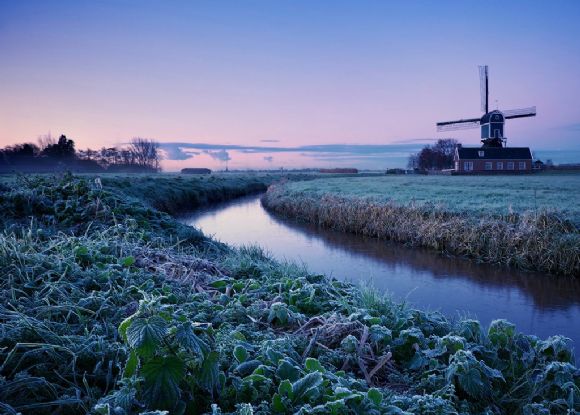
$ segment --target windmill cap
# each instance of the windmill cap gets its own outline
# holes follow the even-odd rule
[[[481,119],[480,123],[483,124],[491,122],[503,122],[505,121],[505,117],[502,112],[498,110],[495,110],[490,112],[483,115]]]

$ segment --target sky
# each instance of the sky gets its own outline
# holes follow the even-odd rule
[[[164,170],[176,170],[184,167],[243,168],[343,167],[378,168],[405,166],[408,154],[439,138],[455,137],[466,145],[479,145],[479,130],[437,133],[435,122],[481,116],[478,65],[489,64],[491,108],[506,109],[537,106],[537,117],[507,121],[506,130],[509,146],[530,146],[538,157],[548,157],[557,162],[580,162],[580,1],[337,1],[266,0],[260,1],[147,1],[56,1],[0,0],[0,146],[35,140],[40,136],[65,134],[74,140],[78,149],[122,145],[134,137],[152,138],[162,143]]]

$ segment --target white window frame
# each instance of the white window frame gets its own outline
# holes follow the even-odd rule
[[[525,170],[526,168],[526,162],[524,161],[520,161],[518,165],[519,170]]]
[[[498,169],[496,170],[503,170],[503,162],[497,162],[496,168]]]
[[[485,154],[484,151],[480,151],[482,150],[478,151],[478,156],[480,157],[484,157]]]
[[[464,170],[467,171],[473,171],[473,162],[471,161],[464,161]]]
[[[493,162],[485,162],[484,167],[484,169],[488,171],[493,170]]]
[[[507,170],[514,170],[515,168],[514,162],[507,162]]]

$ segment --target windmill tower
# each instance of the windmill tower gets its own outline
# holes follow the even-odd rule
[[[506,138],[504,134],[504,130],[505,120],[518,118],[531,117],[536,115],[536,107],[523,108],[503,111],[497,110],[489,111],[489,88],[488,66],[479,66],[481,101],[481,110],[485,114],[480,118],[472,118],[453,121],[437,122],[437,131],[448,131],[481,127],[481,140],[484,147],[501,148],[505,146]]]

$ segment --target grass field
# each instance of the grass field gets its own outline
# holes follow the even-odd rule
[[[420,175],[318,179],[272,187],[262,200],[265,207],[284,215],[332,229],[431,248],[442,253],[468,257],[478,261],[577,277],[580,275],[580,174],[546,174],[526,176],[424,176]]]
[[[568,414],[580,410],[580,376],[567,340],[559,336],[543,340],[518,333],[508,321],[496,320],[486,329],[474,320],[450,321],[440,314],[410,309],[372,291],[310,273],[298,265],[276,263],[257,248],[232,249],[209,239],[138,197],[150,197],[155,185],[165,186],[163,176],[127,185],[106,184],[102,190],[91,179],[67,176],[12,179],[0,187],[0,366],[0,414],[104,414],[108,415],[225,414],[444,414]],[[208,189],[205,178],[189,182],[191,194],[204,194]],[[215,178],[214,195],[223,195],[218,185],[228,188],[228,178]]]
[[[413,203],[419,205],[434,204],[443,209],[456,212],[467,212],[479,214],[507,214],[511,212],[522,213],[526,211],[556,211],[580,225],[580,173],[555,173],[518,176],[442,176],[408,175],[386,176],[358,178],[320,179],[313,181],[292,183],[288,186],[290,190],[319,195],[328,194],[352,198],[368,198],[382,202],[393,202],[403,205]]]

